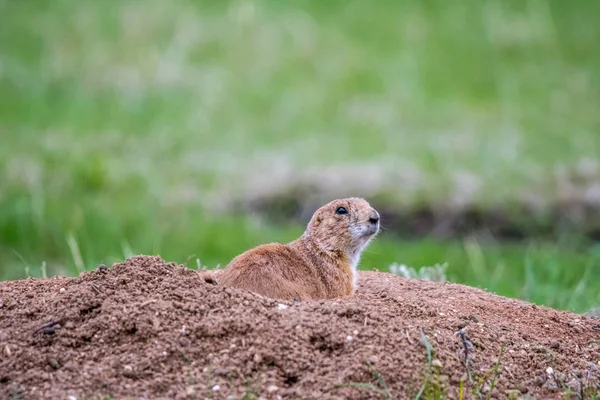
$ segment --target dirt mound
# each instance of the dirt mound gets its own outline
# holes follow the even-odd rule
[[[354,299],[287,304],[206,283],[199,273],[155,257],[137,256],[111,268],[87,272],[76,278],[32,279],[0,283],[0,398],[100,398],[105,395],[117,398],[255,398],[356,399],[413,397],[423,389],[422,399],[441,389],[452,398],[457,398],[461,380],[464,384],[465,398],[473,398],[473,385],[484,393],[491,391],[492,398],[526,395],[555,398],[570,390],[588,397],[600,391],[600,320],[541,307],[460,285],[409,280],[378,272],[362,272],[359,281],[360,288]]]

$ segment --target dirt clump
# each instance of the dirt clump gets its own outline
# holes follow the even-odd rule
[[[360,272],[358,293],[351,299],[307,302],[281,302],[205,282],[199,272],[150,256],[137,256],[106,269],[97,269],[73,278],[30,279],[0,283],[0,398],[111,398],[228,399],[249,398],[279,399],[370,399],[415,397],[422,389],[424,398],[437,390],[457,399],[461,380],[464,384],[465,398],[509,397],[560,398],[569,392],[588,397],[600,394],[600,319],[550,309],[457,284],[411,280],[380,272]]]

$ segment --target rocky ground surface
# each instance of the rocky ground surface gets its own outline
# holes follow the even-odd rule
[[[549,309],[457,284],[411,280],[376,271],[361,272],[356,296],[341,300],[294,303],[279,302],[205,282],[200,273],[155,257],[137,256],[108,268],[102,267],[73,278],[30,279],[0,283],[0,397],[8,399],[51,398],[117,398],[224,399],[228,398],[303,399],[378,399],[415,398],[421,391],[421,399],[432,398],[438,392],[457,399],[462,385],[464,398],[591,398],[600,395],[600,319]]]

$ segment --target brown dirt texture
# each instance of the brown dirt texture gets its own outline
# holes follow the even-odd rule
[[[439,390],[449,398],[458,398],[462,380],[464,398],[592,398],[600,392],[600,319],[542,307],[458,284],[413,280],[375,271],[360,272],[358,293],[349,299],[285,303],[208,283],[199,272],[152,256],[135,256],[111,267],[86,272],[75,278],[63,277],[2,282],[0,286],[0,399],[136,398],[203,399],[386,399],[413,398],[430,399]]]

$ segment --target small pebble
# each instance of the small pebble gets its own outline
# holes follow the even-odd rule
[[[52,358],[51,357],[48,361],[49,365],[55,370],[60,368],[60,364],[59,363],[56,359]]]
[[[528,386],[524,383],[522,383],[518,388],[520,392],[524,394],[528,392],[529,390]]]
[[[267,388],[267,392],[271,393],[275,392],[280,389],[277,387],[278,386],[272,385]]]
[[[59,294],[60,292],[61,294],[66,292],[66,289],[64,288],[60,288],[59,290]]]
[[[212,387],[212,390],[215,391],[219,391],[220,389],[220,385],[216,385]]]
[[[553,373],[554,372],[552,367],[548,367],[546,370],[546,372],[548,375],[552,375]]]
[[[533,384],[537,387],[541,387],[544,383],[546,381],[545,377],[539,376],[537,376],[534,380]]]
[[[287,309],[288,307],[287,305],[279,303],[278,305],[278,309],[280,310]]]
[[[350,335],[349,334],[346,338],[346,341],[352,341],[353,339],[354,338]]]

